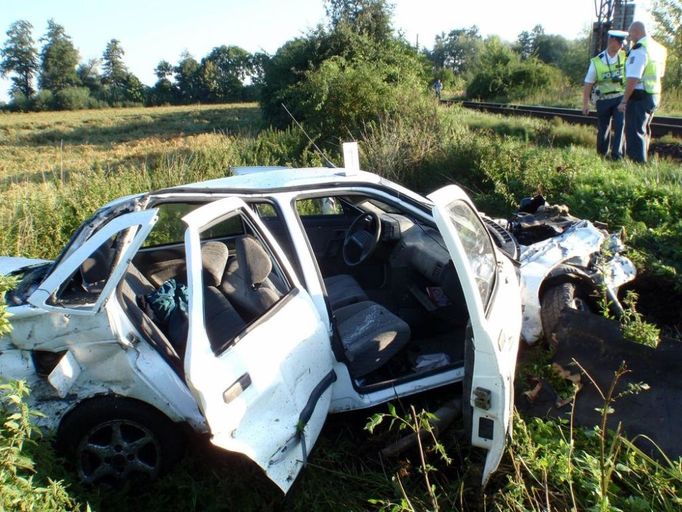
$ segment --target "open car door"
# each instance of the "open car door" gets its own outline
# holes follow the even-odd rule
[[[471,432],[471,444],[488,450],[483,473],[483,485],[497,468],[502,457],[511,424],[513,405],[513,384],[522,318],[519,283],[511,261],[496,248],[470,199],[458,186],[450,185],[436,191],[428,196],[434,202],[433,216],[446,244],[461,283],[470,317],[470,326],[465,343],[465,374],[463,386],[463,399],[464,417]]]
[[[306,461],[308,451],[316,441],[327,415],[331,397],[331,385],[336,379],[328,327],[320,318],[308,293],[301,287],[283,253],[261,222],[239,198],[225,198],[198,208],[183,218],[187,226],[185,237],[188,273],[189,301],[189,330],[184,365],[188,384],[208,422],[214,444],[227,450],[244,454],[258,464],[284,492],[288,490]],[[204,275],[202,271],[202,239],[214,238],[222,222],[243,227],[243,234],[257,240],[269,255],[278,283],[278,299],[256,318],[246,319],[244,325],[235,329],[235,335],[220,346],[215,346],[210,333],[223,325],[207,325]],[[221,315],[218,320],[228,329],[228,315]],[[247,261],[236,258],[240,265]]]

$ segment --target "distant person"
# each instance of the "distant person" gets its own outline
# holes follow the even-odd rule
[[[439,101],[441,98],[441,94],[443,87],[442,81],[440,79],[436,79],[436,80],[433,85],[433,88],[435,92],[436,97]]]
[[[590,60],[590,64],[584,80],[582,113],[586,116],[589,112],[588,104],[591,96],[595,98],[598,124],[597,143],[597,152],[605,157],[608,153],[610,147],[610,155],[612,159],[617,160],[623,158],[623,145],[624,113],[617,108],[622,101],[625,88],[625,68],[626,54],[623,49],[624,41],[629,33],[619,30],[609,30],[606,49]],[[613,137],[611,133],[613,128]]]
[[[618,108],[625,113],[626,156],[636,162],[646,162],[650,136],[650,126],[655,110],[660,103],[661,87],[661,80],[665,73],[665,66],[667,55],[667,49],[647,35],[645,26],[642,22],[636,21],[631,24],[629,30],[629,36],[632,47],[628,54],[625,70],[626,84],[623,99]]]

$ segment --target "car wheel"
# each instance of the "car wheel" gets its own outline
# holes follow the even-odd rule
[[[127,481],[136,482],[153,480],[176,462],[182,454],[184,442],[183,437],[173,422],[151,406],[134,400],[117,397],[108,396],[86,400],[65,416],[60,425],[57,436],[57,446],[74,464],[79,477],[84,483],[93,485],[98,484],[118,486]]]
[[[541,300],[541,318],[544,334],[547,339],[555,332],[559,325],[561,314],[568,309],[581,312],[591,313],[592,310],[590,306],[591,302],[588,295],[585,291],[578,283],[572,282],[565,282],[549,287],[545,292]]]

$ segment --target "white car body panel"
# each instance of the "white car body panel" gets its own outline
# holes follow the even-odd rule
[[[37,259],[17,257],[2,256],[4,257],[0,257],[0,275],[5,275],[26,267],[49,262],[50,260]]]
[[[475,212],[475,207],[466,194],[458,186],[450,185],[436,191],[429,195],[434,204],[433,214],[456,268],[468,307],[473,334],[474,354],[474,369],[471,384],[472,396],[462,398],[470,403],[472,410],[472,444],[488,450],[482,478],[484,484],[497,468],[503,454],[511,424],[511,413],[513,406],[513,382],[521,325],[521,306],[516,275],[510,261],[501,254],[497,254],[496,284],[490,302],[490,310],[486,318],[486,307],[482,301],[470,262],[456,228],[449,217],[449,207],[459,201],[465,202]],[[489,392],[489,403],[484,407],[475,399],[476,389]],[[492,421],[492,432],[486,431]],[[482,424],[487,426],[484,434]]]
[[[148,233],[156,217],[155,209],[122,215],[111,221],[71,254],[43,283],[44,291],[58,288],[101,243],[113,234],[132,226],[141,226],[136,235],[128,238],[123,248],[123,254],[96,302],[81,310],[45,305],[41,308],[33,304],[26,304],[9,308],[13,330],[0,339],[0,375],[6,379],[24,379],[31,387],[30,403],[45,415],[36,419],[38,424],[49,429],[56,429],[63,416],[73,407],[82,401],[99,395],[114,394],[143,401],[157,408],[173,421],[185,421],[199,432],[207,432],[207,425],[187,387],[153,348],[146,343],[137,343],[140,337],[115,299],[111,301],[109,296],[125,271],[131,258]],[[47,379],[38,376],[31,357],[32,350],[66,353]],[[39,297],[36,301],[40,305],[49,295],[39,288],[28,299]]]
[[[189,311],[190,322],[185,361],[185,369],[188,383],[210,425],[213,443],[227,450],[242,453],[257,463],[284,492],[289,489],[307,459],[307,451],[312,448],[323,426],[329,407],[331,395],[330,386],[335,378],[332,368],[333,359],[327,326],[321,320],[308,294],[301,288],[295,288],[274,306],[271,314],[241,335],[221,354],[215,355],[210,346],[203,318],[202,265],[200,232],[238,209],[257,226],[262,234],[268,232],[259,220],[250,214],[247,205],[239,198],[226,198],[201,207],[186,215],[183,219],[188,227],[185,237],[190,296]],[[268,242],[278,255],[281,262],[284,255],[271,238]],[[313,410],[308,420],[301,419],[312,405]]]

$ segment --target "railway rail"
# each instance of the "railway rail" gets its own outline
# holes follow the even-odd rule
[[[596,112],[591,112],[586,116],[579,110],[573,109],[550,107],[507,104],[464,101],[443,100],[443,103],[453,104],[458,103],[466,108],[507,115],[517,115],[549,119],[557,117],[569,123],[596,125],[597,121]],[[682,118],[676,117],[655,116],[651,125],[652,137],[661,137],[667,135],[671,135],[675,137],[682,137]]]

